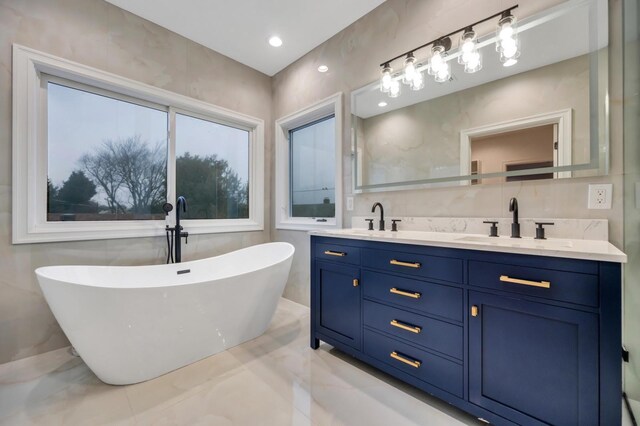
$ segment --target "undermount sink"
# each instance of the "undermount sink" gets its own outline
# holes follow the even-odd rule
[[[540,240],[529,238],[514,239],[506,237],[498,237],[478,236],[472,235],[474,236],[464,236],[456,239],[456,241],[473,242],[496,245],[521,246],[529,246],[549,248],[551,249],[556,248],[572,248],[573,244],[571,241],[550,239]]]

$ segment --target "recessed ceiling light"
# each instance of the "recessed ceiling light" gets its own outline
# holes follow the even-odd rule
[[[280,47],[283,43],[281,39],[277,36],[272,36],[269,40],[269,44],[274,47]]]
[[[319,72],[324,73],[328,71],[328,66],[324,65],[320,65],[317,69]]]
[[[383,101],[379,102],[378,105],[379,107],[383,107],[387,106],[387,102]]]

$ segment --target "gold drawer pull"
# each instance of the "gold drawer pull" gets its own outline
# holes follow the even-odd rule
[[[390,289],[390,293],[412,298],[417,299],[421,298],[421,293],[415,292],[408,292],[401,290],[398,289],[394,287]]]
[[[471,316],[473,317],[477,317],[479,313],[479,309],[477,305],[473,305],[471,308]]]
[[[356,287],[359,285],[359,281],[356,277],[356,279],[353,279],[353,286]]]
[[[399,355],[397,352],[394,351],[390,353],[390,357],[399,361],[415,368],[419,368],[421,366],[421,362],[416,360],[411,360]]]
[[[417,334],[421,332],[422,328],[418,326],[415,326],[407,325],[398,321],[394,319],[390,323],[392,326],[408,331],[412,332]]]
[[[390,260],[390,264],[394,265],[399,266],[414,268],[419,268],[421,267],[421,263],[417,262],[408,262],[400,261],[395,259],[391,259],[393,260]]]
[[[343,252],[339,252],[328,250],[327,250],[323,252],[325,253],[323,254],[333,256],[343,257],[347,255],[348,254]]]
[[[551,284],[549,281],[533,281],[514,278],[504,275],[500,275],[500,282],[505,282],[517,284],[537,287],[546,288],[550,288]]]

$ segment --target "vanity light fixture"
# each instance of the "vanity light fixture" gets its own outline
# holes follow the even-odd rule
[[[385,93],[389,93],[390,91],[392,79],[392,74],[393,70],[388,63],[383,64],[381,73],[382,73],[380,88],[381,92]]]
[[[472,27],[468,27],[462,34],[460,42],[460,54],[458,58],[458,63],[464,66],[464,72],[469,73],[474,73],[478,71],[482,68],[482,63],[481,56],[477,48],[477,35]]]
[[[283,43],[279,36],[272,36],[268,41],[271,46],[276,47],[280,47]]]
[[[442,83],[447,81],[450,79],[451,75],[450,65],[445,58],[451,45],[451,40],[447,37],[436,41],[433,45],[431,51],[431,55],[428,66],[428,73],[434,77],[436,82]]]
[[[506,67],[514,65],[517,63],[517,59],[520,55],[519,42],[517,35],[517,24],[516,19],[509,11],[505,11],[502,15],[497,27],[496,36],[496,50],[500,55],[500,60]]]
[[[482,56],[478,49],[478,36],[473,28],[480,24],[500,16],[496,36],[496,49],[500,56],[501,63],[505,66],[511,66],[517,63],[517,59],[520,55],[520,46],[517,36],[516,19],[511,12],[519,5],[514,5],[495,14],[410,50],[380,64],[381,70],[380,90],[393,98],[398,97],[401,91],[400,82],[408,85],[411,90],[421,90],[424,86],[423,67],[438,82],[443,83],[451,80],[451,58],[448,54],[452,46],[451,37],[462,32],[457,54],[459,64],[464,65],[464,73],[474,73],[482,69]],[[427,47],[431,46],[431,53],[426,68],[417,62],[416,51]],[[401,74],[393,74],[391,63],[404,57],[403,69]]]

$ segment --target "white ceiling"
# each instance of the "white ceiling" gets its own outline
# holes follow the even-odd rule
[[[266,74],[272,76],[296,60],[384,2],[383,0],[200,0],[105,0],[119,7],[157,24]],[[269,45],[267,40],[273,35],[278,35],[283,41],[283,45],[277,49]]]

